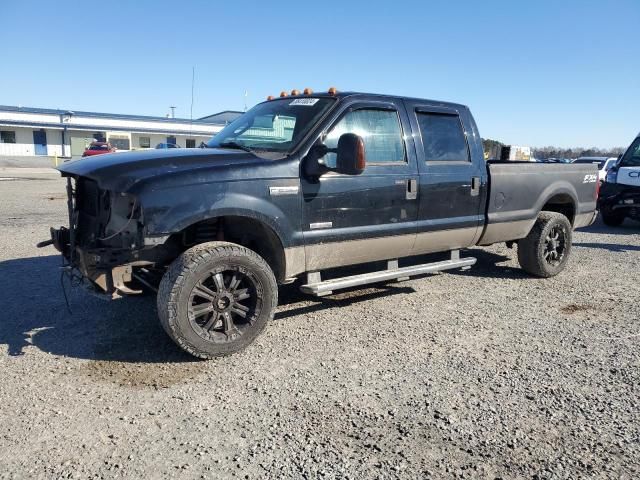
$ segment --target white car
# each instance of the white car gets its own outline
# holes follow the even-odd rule
[[[617,158],[615,157],[578,157],[573,163],[593,163],[598,165],[598,174],[600,182],[604,182],[607,174],[608,170],[616,164]]]

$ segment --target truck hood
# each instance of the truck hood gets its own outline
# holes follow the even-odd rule
[[[214,169],[219,171],[240,165],[263,164],[270,161],[241,150],[219,149],[159,149],[98,155],[64,163],[57,168],[63,176],[80,177],[86,177],[96,181],[101,188],[120,192],[127,192],[134,185],[147,179],[176,174],[194,173]]]

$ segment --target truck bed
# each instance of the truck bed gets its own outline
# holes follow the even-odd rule
[[[584,227],[594,222],[597,196],[596,191],[596,183],[598,179],[597,166],[589,164],[553,164],[526,162],[488,162],[489,187],[485,228],[478,244],[487,245],[494,243],[525,238],[533,226],[540,210],[550,210],[565,213],[572,222],[574,228]]]

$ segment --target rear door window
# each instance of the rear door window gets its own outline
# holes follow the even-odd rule
[[[470,162],[470,156],[465,134],[458,115],[452,114],[417,112],[417,117],[423,144],[425,157],[425,161],[430,162],[438,162],[459,161]]]

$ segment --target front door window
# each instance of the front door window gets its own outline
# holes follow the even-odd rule
[[[347,133],[354,133],[363,138],[365,145],[365,152],[367,163],[397,163],[406,162],[402,133],[398,113],[393,110],[387,110],[363,108],[349,112],[330,130],[325,139],[324,144],[330,148],[336,148],[341,135]],[[330,167],[336,167],[336,153],[329,153],[324,158],[325,164]]]

